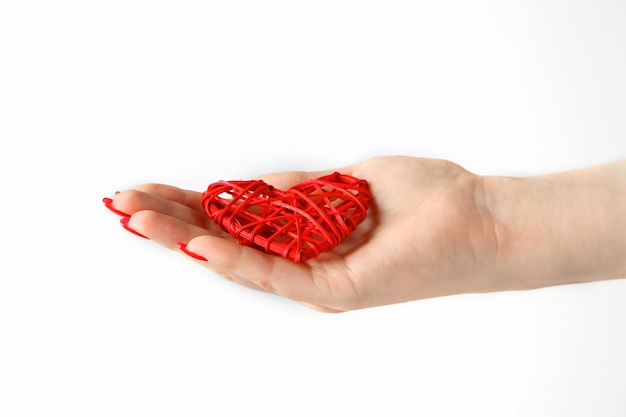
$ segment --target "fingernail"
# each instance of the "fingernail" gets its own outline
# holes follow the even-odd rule
[[[105,197],[103,200],[104,205],[111,211],[116,214],[122,216],[127,216],[129,215],[116,209],[112,206],[113,201],[111,198]],[[117,191],[116,194],[118,193]]]
[[[200,255],[190,251],[187,248],[187,244],[186,244],[182,242],[178,242],[177,245],[183,253],[195,259],[203,261],[207,261],[208,260],[204,257]]]
[[[120,221],[121,225],[128,231],[140,237],[147,239],[150,239],[131,228],[128,224],[130,218],[129,216],[125,216],[120,219]]]

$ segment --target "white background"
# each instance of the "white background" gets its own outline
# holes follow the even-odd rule
[[[218,179],[245,179],[271,171],[337,168],[377,155],[400,154],[450,159],[479,174],[530,175],[576,168],[626,158],[626,3],[622,1],[245,1],[8,1],[0,3],[0,158],[2,250],[0,269],[0,415],[5,416],[417,416],[626,416],[626,280],[484,295],[461,295],[332,315],[314,312],[288,300],[247,290],[212,274],[183,256],[127,233],[101,202],[103,197],[144,182],[162,182],[199,190]]]

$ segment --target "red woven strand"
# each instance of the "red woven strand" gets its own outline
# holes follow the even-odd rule
[[[330,250],[343,241],[365,218],[371,197],[367,181],[336,172],[330,175],[302,182],[285,191],[277,189],[260,180],[248,181],[220,181],[210,185],[202,196],[202,203],[208,216],[224,230],[237,239],[240,244],[250,246],[300,262],[319,256],[322,252]]]

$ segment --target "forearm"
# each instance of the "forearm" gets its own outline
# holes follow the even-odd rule
[[[589,281],[619,278],[626,278],[626,160],[576,171],[525,178],[489,177],[484,179],[490,192],[488,204],[493,215],[495,240],[497,244],[497,274],[494,278],[494,285],[506,289],[522,289]]]

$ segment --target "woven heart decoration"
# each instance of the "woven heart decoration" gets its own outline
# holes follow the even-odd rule
[[[202,195],[202,203],[208,216],[225,231],[234,237],[240,244],[249,246],[299,262],[319,256],[323,252],[331,250],[339,244],[365,219],[371,196],[367,181],[336,172],[329,175],[299,183],[284,191],[276,188],[260,180],[240,181],[221,181],[211,184]]]

